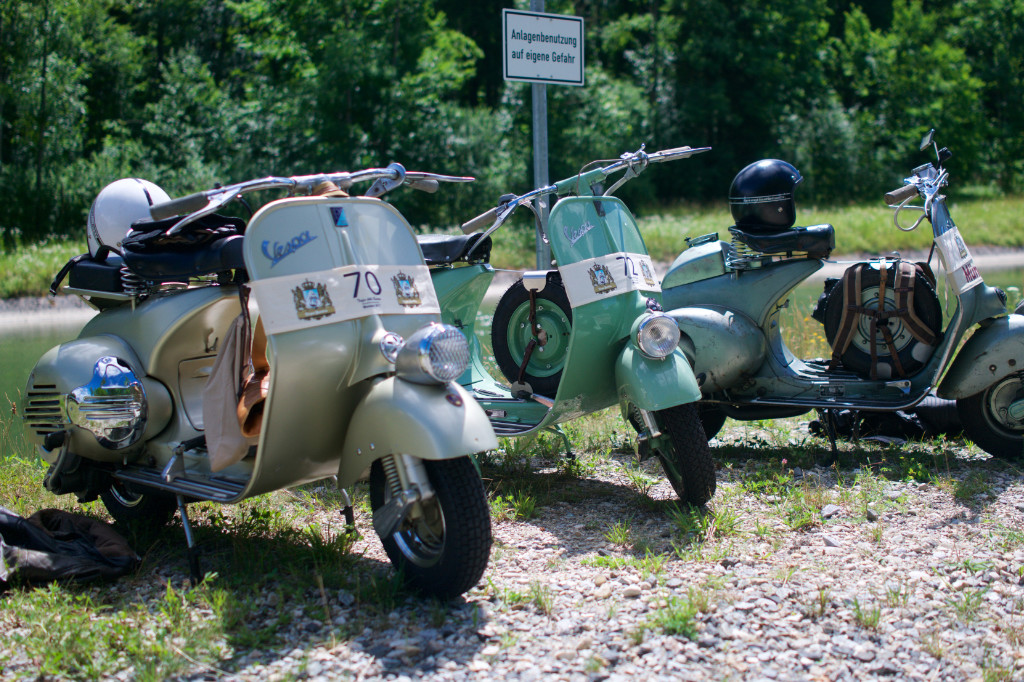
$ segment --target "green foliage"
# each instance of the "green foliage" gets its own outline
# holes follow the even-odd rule
[[[249,177],[303,173],[401,162],[409,168],[475,176],[478,182],[429,195],[399,191],[392,198],[417,226],[448,229],[489,208],[501,194],[531,188],[531,87],[502,79],[498,7],[441,0],[354,0],[246,0],[125,3],[118,0],[11,0],[0,6],[0,223],[4,243],[80,233],[91,200],[104,185],[122,176],[147,177],[175,195]],[[786,157],[804,171],[800,199],[835,204],[894,187],[918,158],[908,161],[921,134],[933,125],[954,151],[957,181],[1018,192],[1024,189],[1024,0],[954,0],[939,7],[919,0],[893,0],[862,5],[821,0],[771,0],[734,6],[708,0],[673,0],[643,4],[607,0],[581,5],[556,1],[547,11],[583,15],[586,34],[586,86],[548,88],[550,176],[565,177],[594,159],[613,158],[628,149],[711,144],[714,152],[673,168],[652,169],[619,193],[636,208],[723,199],[735,171],[759,157]]]

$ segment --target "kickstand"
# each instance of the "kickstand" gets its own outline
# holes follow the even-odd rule
[[[199,554],[199,549],[196,544],[186,510],[186,503],[184,497],[178,493],[176,498],[186,538],[190,575],[193,585],[198,585],[201,581],[203,576],[200,569]]]
[[[820,422],[829,441],[830,447],[830,455],[826,458],[816,458],[816,463],[820,466],[830,466],[836,462],[838,458],[838,451],[836,443],[836,427],[834,414],[833,410],[825,408],[816,408]]]
[[[546,427],[542,430],[555,434],[561,438],[565,449],[565,459],[572,463],[576,462],[576,456],[572,451],[571,444],[566,434],[560,425]]]
[[[342,499],[342,507],[340,511],[345,520],[346,526],[352,529],[355,529],[355,524],[354,511],[350,495],[345,488],[339,488]]]

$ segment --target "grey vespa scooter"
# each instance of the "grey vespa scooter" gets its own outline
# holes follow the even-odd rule
[[[487,564],[492,536],[485,491],[470,455],[498,446],[489,421],[472,396],[455,382],[470,359],[466,340],[459,330],[441,324],[437,298],[411,227],[398,211],[378,197],[404,184],[433,191],[439,182],[471,179],[410,172],[394,163],[389,168],[284,178],[265,178],[202,192],[151,207],[156,222],[138,222],[116,256],[78,258],[68,265],[70,290],[101,309],[76,338],[43,355],[29,378],[23,410],[24,423],[40,457],[50,464],[44,485],[55,494],[75,493],[81,502],[100,498],[116,521],[162,525],[179,509],[184,524],[193,576],[199,571],[185,505],[195,499],[229,503],[331,476],[343,491],[368,474],[374,526],[389,557],[415,589],[441,597],[457,596],[477,583]],[[227,398],[210,397],[210,379],[239,319],[242,337],[255,326],[254,340],[265,336],[265,351],[254,341],[245,397],[255,385],[256,400],[237,410],[238,376],[229,380]],[[252,191],[286,189],[288,196],[263,205],[247,222],[216,215],[217,208]],[[349,196],[343,191],[358,182],[377,181],[364,196]],[[240,415],[253,419],[256,406],[262,416],[241,433]],[[228,411],[228,428],[214,422],[211,414]],[[242,443],[223,453],[226,441]]]
[[[664,307],[677,322],[700,385],[702,422],[709,439],[719,431],[726,417],[745,420],[793,416],[818,409],[835,448],[831,417],[839,409],[894,411],[914,407],[931,393],[955,401],[967,436],[997,458],[1020,456],[1024,434],[1024,315],[1007,314],[1005,293],[985,284],[950,213],[942,190],[950,178],[943,164],[953,156],[947,148],[937,149],[933,129],[922,140],[921,151],[933,147],[937,159],[914,169],[905,186],[886,195],[897,228],[909,232],[927,218],[933,229],[932,255],[937,251],[958,306],[943,330],[942,313],[927,264],[911,264],[897,257],[872,259],[856,264],[825,294],[820,315],[834,356],[828,360],[796,358],[783,341],[778,318],[794,287],[821,268],[836,243],[832,225],[794,227],[792,189],[800,177],[790,165],[775,159],[750,165],[738,176],[729,195],[738,224],[730,228],[731,242],[719,240],[715,234],[691,240],[688,248],[676,259],[662,281]],[[909,211],[921,212],[916,221],[905,227],[899,217]],[[957,353],[960,341],[970,329],[974,332]],[[910,204],[920,196],[924,206]]]

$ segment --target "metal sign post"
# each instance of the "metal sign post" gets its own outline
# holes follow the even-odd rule
[[[581,17],[543,14],[544,0],[531,0],[531,12],[504,9],[502,14],[503,32],[503,63],[505,80],[532,82],[533,150],[535,187],[541,187],[549,185],[548,162],[547,108],[546,83],[582,86],[584,81],[583,21]],[[542,237],[546,233],[548,208],[546,200],[538,199],[538,212],[540,219],[536,240],[536,268],[545,270],[551,267],[550,245]]]

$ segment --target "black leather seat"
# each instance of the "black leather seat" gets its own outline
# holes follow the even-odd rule
[[[483,232],[475,232],[468,235],[442,235],[432,234],[418,235],[417,240],[426,262],[428,266],[444,265],[466,259],[466,254],[483,236]],[[492,245],[491,238],[487,237],[472,253],[471,262],[488,262]]]
[[[835,246],[835,235],[833,226],[829,224],[801,227],[794,227],[775,231],[755,230],[746,230],[737,226],[730,227],[729,230],[736,240],[744,244],[754,251],[768,255],[776,255],[798,253],[806,253],[813,258],[828,258]]]

